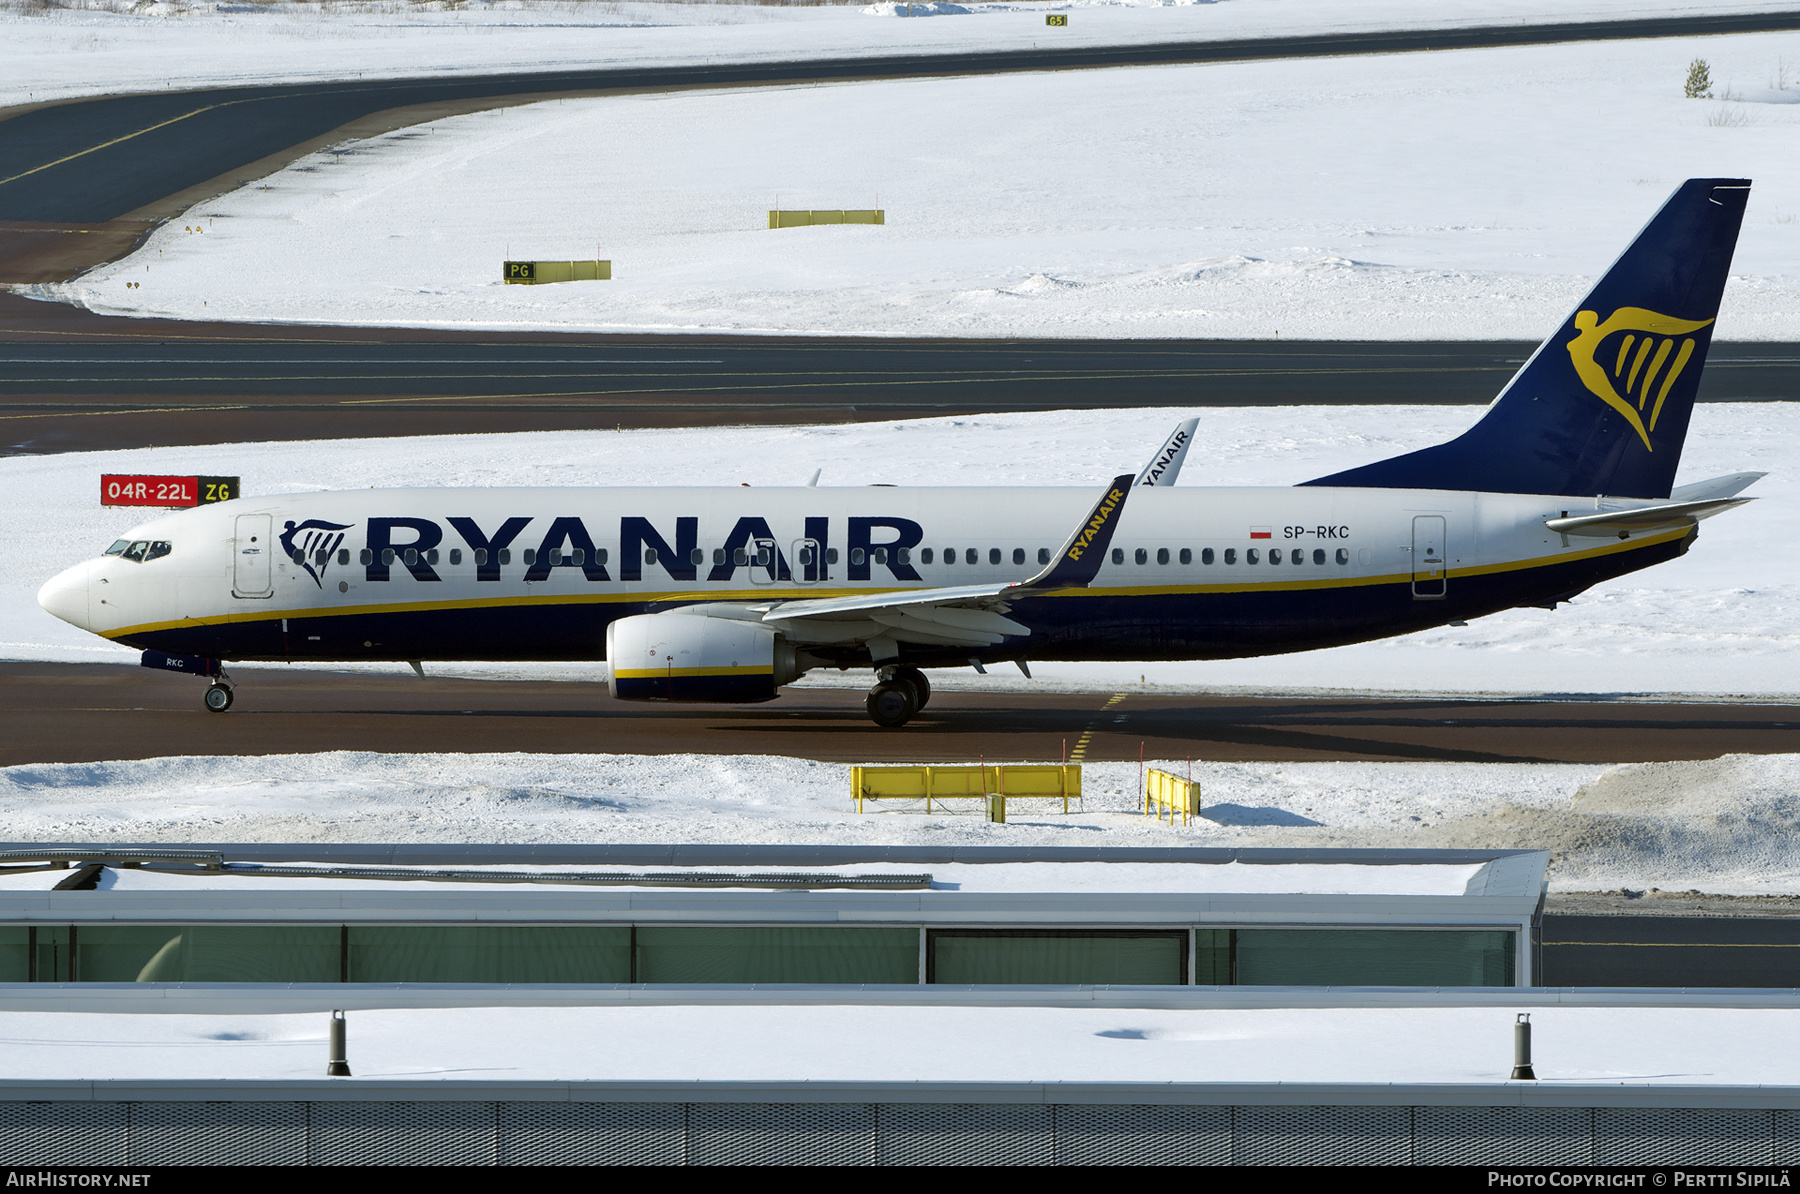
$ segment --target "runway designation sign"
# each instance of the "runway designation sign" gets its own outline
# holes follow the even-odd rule
[[[231,500],[240,494],[239,477],[199,476],[118,475],[106,474],[101,477],[101,505],[112,507],[142,507],[181,508]]]

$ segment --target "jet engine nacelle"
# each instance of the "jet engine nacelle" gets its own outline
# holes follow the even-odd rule
[[[618,699],[727,703],[750,703],[774,699],[779,687],[800,677],[795,648],[761,622],[680,612],[625,617],[608,625],[605,653],[610,665],[609,692]]]

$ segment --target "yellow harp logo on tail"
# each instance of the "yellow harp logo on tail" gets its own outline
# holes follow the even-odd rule
[[[1637,307],[1621,307],[1602,322],[1595,311],[1579,310],[1574,318],[1578,333],[1566,346],[1576,372],[1587,389],[1623,415],[1639,435],[1647,450],[1652,450],[1648,432],[1655,429],[1664,401],[1694,352],[1696,341],[1692,338],[1675,339],[1710,325],[1714,320],[1682,320]],[[1602,351],[1603,342],[1623,331],[1616,353],[1610,362]],[[1647,421],[1644,416],[1646,404],[1650,403]]]

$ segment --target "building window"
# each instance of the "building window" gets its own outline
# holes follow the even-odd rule
[[[636,931],[635,982],[644,983],[712,984],[717,983],[916,984],[918,980],[918,932],[917,928],[855,927],[685,927],[639,926]]]
[[[1241,929],[1235,931],[1235,982],[1245,985],[1350,986],[1511,986],[1514,981],[1514,934],[1508,931],[1428,930],[1307,930]]]
[[[1182,985],[1186,983],[1188,933],[1183,931],[929,930],[927,936],[927,982],[979,985]]]

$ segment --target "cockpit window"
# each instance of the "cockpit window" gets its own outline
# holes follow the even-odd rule
[[[145,557],[146,561],[152,561],[169,555],[172,550],[172,544],[166,541],[152,541]]]
[[[112,556],[122,554],[131,544],[130,540],[121,539],[113,543],[104,553],[105,556]]]
[[[134,541],[123,552],[123,558],[130,561],[141,563],[150,545],[149,541]]]

